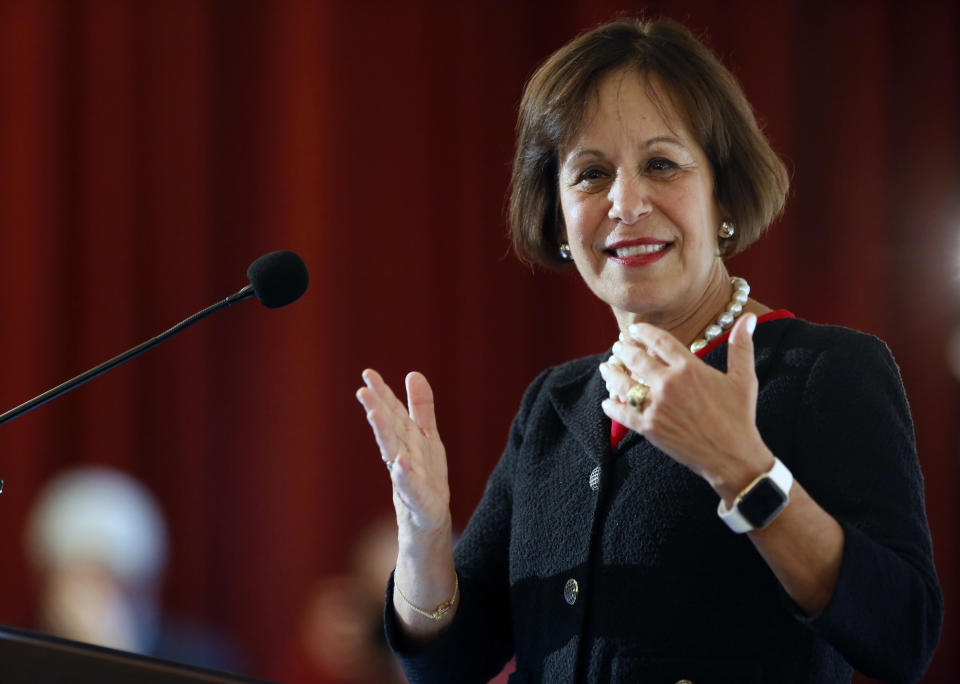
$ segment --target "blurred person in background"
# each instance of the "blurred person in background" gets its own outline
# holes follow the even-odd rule
[[[349,566],[344,573],[320,578],[309,592],[301,618],[293,652],[280,667],[280,680],[288,684],[402,684],[407,681],[386,643],[382,619],[384,585],[396,562],[397,548],[395,525],[389,518],[373,522],[362,530],[350,554]]]
[[[168,547],[167,529],[162,512],[155,498],[142,484],[121,471],[99,466],[85,466],[64,471],[53,478],[40,493],[29,514],[26,532],[27,555],[39,583],[37,628],[44,632],[69,639],[188,664],[224,670],[236,670],[240,662],[229,644],[209,629],[164,615],[159,600]]]

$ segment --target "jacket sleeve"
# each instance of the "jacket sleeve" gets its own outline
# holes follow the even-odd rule
[[[912,421],[897,366],[885,344],[875,338],[857,334],[819,355],[811,369],[801,403],[798,424],[795,475],[815,500],[841,523],[845,536],[841,567],[832,600],[819,615],[803,619],[861,673],[889,682],[913,682],[919,680],[928,666],[938,641],[943,615],[943,601],[933,563],[932,544],[924,508],[923,481],[917,457]]]
[[[454,551],[460,589],[459,605],[451,623],[426,649],[415,652],[406,648],[392,602],[393,575],[388,582],[385,610],[385,630],[388,643],[398,657],[411,684],[419,684],[456,682],[466,684],[487,682],[501,671],[514,652],[510,605],[509,555],[512,509],[512,484],[515,465],[522,452],[525,427],[531,409],[549,370],[539,376],[527,390],[519,412],[512,424],[506,449],[488,481],[483,495]]]

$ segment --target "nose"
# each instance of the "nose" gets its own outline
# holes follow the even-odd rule
[[[630,225],[646,214],[650,212],[652,207],[648,193],[647,185],[640,174],[630,174],[619,172],[611,186],[607,196],[611,206],[607,214],[611,220]]]

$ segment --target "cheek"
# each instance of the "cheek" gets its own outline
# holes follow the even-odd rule
[[[715,236],[719,228],[718,210],[712,198],[712,193],[706,195],[699,186],[676,187],[676,192],[670,196],[670,204],[675,223],[681,226],[687,242],[710,245],[715,245]]]
[[[590,242],[605,214],[601,202],[597,202],[595,197],[577,197],[561,196],[561,208],[569,242]]]

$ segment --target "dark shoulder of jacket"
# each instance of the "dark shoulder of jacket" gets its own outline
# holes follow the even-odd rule
[[[846,359],[857,359],[861,361],[880,361],[887,369],[895,372],[898,377],[899,372],[888,347],[882,340],[873,335],[842,326],[819,324],[800,319],[789,319],[783,321],[777,345],[779,354],[786,361],[810,366],[825,352],[838,361]]]
[[[521,435],[532,410],[540,401],[546,400],[550,392],[555,388],[583,380],[596,370],[602,360],[609,356],[609,352],[596,354],[576,359],[557,365],[546,368],[532,381],[525,391],[511,430],[511,441]]]

